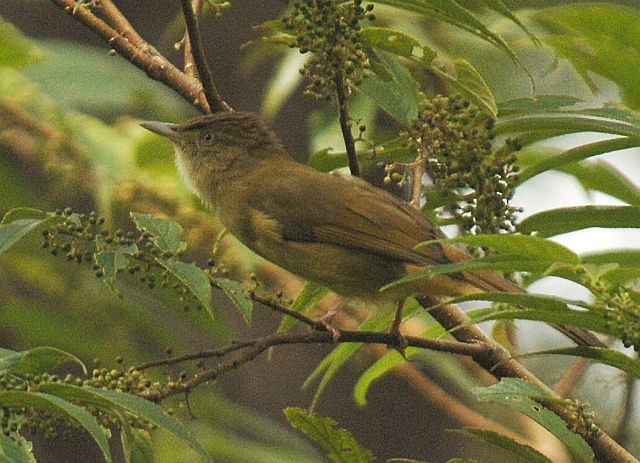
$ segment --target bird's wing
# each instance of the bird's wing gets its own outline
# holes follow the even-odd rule
[[[359,179],[345,179],[337,176],[324,174],[305,168],[289,175],[284,172],[279,173],[282,179],[263,186],[259,194],[251,195],[251,208],[277,222],[282,239],[292,241],[311,241],[358,249],[397,260],[426,265],[452,261],[440,245],[414,250],[415,245],[421,242],[444,237],[439,229],[414,208],[389,193],[374,187]]]

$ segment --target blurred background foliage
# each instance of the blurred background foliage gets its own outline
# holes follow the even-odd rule
[[[46,1],[0,2],[0,60],[0,214],[20,205],[48,210],[69,207],[82,212],[100,211],[109,227],[132,230],[129,211],[144,212],[176,221],[184,227],[189,247],[185,258],[203,264],[221,227],[187,191],[174,172],[172,146],[138,127],[139,119],[182,121],[197,114],[189,104],[104,47],[52,5]],[[402,88],[415,93],[414,82],[429,94],[463,91],[484,110],[508,117],[513,109],[600,108],[607,104],[611,113],[639,128],[640,18],[636,2],[517,1],[508,3],[518,21],[485,6],[491,2],[469,0],[458,3],[481,20],[487,32],[470,33],[454,21],[395,8],[393,0],[376,2],[376,26],[396,29],[414,37],[420,45],[392,61],[401,64],[393,78]],[[18,351],[45,344],[71,352],[90,365],[111,366],[120,355],[128,365],[161,356],[168,347],[175,353],[191,352],[235,339],[274,331],[280,318],[258,308],[249,329],[218,293],[214,295],[216,323],[203,311],[184,311],[174,299],[129,279],[118,286],[120,295],[112,293],[84,266],[75,266],[41,249],[38,235],[31,235],[0,258],[0,346]],[[334,107],[302,98],[300,69],[306,56],[278,45],[268,26],[251,33],[251,26],[275,19],[283,7],[281,2],[236,1],[220,21],[208,16],[203,25],[211,61],[221,93],[234,108],[261,110],[295,156],[325,170],[343,165],[343,147]],[[303,462],[324,461],[319,451],[284,424],[283,407],[309,404],[314,390],[298,388],[329,348],[287,347],[191,395],[191,406],[198,420],[185,420],[217,462]],[[439,432],[459,424],[394,374],[378,380],[369,393],[367,408],[358,408],[351,395],[354,382],[378,355],[364,352],[350,359],[321,397],[317,410],[338,420],[380,457],[403,456],[437,461],[462,454],[497,461],[514,461],[511,455]],[[561,168],[564,173],[548,172],[519,189],[513,203],[524,206],[526,214],[564,205],[596,201],[637,206],[640,201],[636,181],[640,166],[637,149]],[[598,405],[598,422],[639,456],[640,429],[634,425],[640,402],[635,381],[608,367],[591,367],[575,395]],[[474,400],[470,386],[490,383],[477,370],[444,354],[422,352],[413,358],[416,366],[448,392],[486,416],[522,426],[516,417]],[[143,35],[176,60],[178,3],[121,1],[119,5]],[[400,113],[416,99],[372,101],[370,95],[385,89],[363,85],[350,103],[352,115],[367,124],[367,137],[374,142],[386,141],[403,128]],[[261,261],[231,239],[223,240],[219,252],[230,276],[247,282],[254,271],[262,285],[283,289],[286,297],[295,297],[302,284]],[[518,155],[524,165],[600,138],[592,133],[581,139],[572,134],[550,142],[547,137],[573,131],[549,126],[543,143],[529,145]],[[61,461],[84,451],[81,461],[99,461],[100,454],[78,434],[75,443],[36,441],[37,461]],[[550,384],[572,365],[570,357],[531,357],[524,362]],[[157,461],[192,461],[179,444],[163,436],[152,439]],[[543,331],[535,340],[522,335],[523,350],[563,343],[554,333]],[[614,235],[614,247],[639,247],[640,237],[636,234]],[[179,400],[173,401],[178,413],[187,416]],[[464,71],[478,73],[465,81]]]

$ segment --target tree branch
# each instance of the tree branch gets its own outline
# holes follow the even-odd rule
[[[544,405],[558,415],[570,426],[575,426],[575,418],[572,412],[562,405],[562,398],[519,363],[513,359],[508,351],[492,340],[481,330],[476,326],[469,323],[469,318],[457,307],[448,305],[431,308],[438,303],[431,297],[421,297],[417,299],[423,307],[430,308],[430,314],[446,329],[459,341],[465,343],[473,342],[491,346],[492,356],[473,357],[482,367],[493,374],[496,378],[511,377],[520,378],[536,384],[544,389],[557,400],[546,402]],[[601,429],[596,426],[594,430],[581,428],[576,431],[591,445],[598,460],[604,463],[639,463],[636,459]]]
[[[69,15],[101,37],[107,42],[108,46],[115,50],[123,57],[142,70],[151,78],[163,83],[177,92],[198,109],[204,112],[210,112],[209,107],[198,102],[198,96],[203,87],[199,80],[188,76],[177,68],[159,53],[155,48],[145,41],[134,44],[135,38],[130,39],[91,12],[87,7],[78,6],[74,0],[50,0],[61,8]]]
[[[349,167],[351,174],[355,176],[360,176],[360,168],[357,156],[354,137],[351,131],[350,122],[347,105],[347,97],[343,75],[336,75],[334,81],[336,88],[336,95],[339,113],[339,121],[345,145]]]
[[[148,362],[139,365],[135,368],[140,370],[152,367],[175,364],[188,360],[200,359],[223,356],[237,351],[241,351],[235,358],[217,365],[200,373],[174,388],[145,394],[143,396],[155,401],[163,399],[174,394],[191,391],[196,387],[209,381],[217,379],[220,375],[251,361],[261,353],[273,346],[296,344],[313,344],[356,343],[378,344],[395,346],[400,342],[396,334],[365,331],[341,331],[339,338],[335,340],[332,331],[324,330],[311,330],[299,333],[292,332],[278,333],[247,341],[237,341],[226,347]],[[406,346],[428,349],[462,355],[467,355],[474,358],[492,356],[491,349],[484,345],[477,343],[466,343],[417,337],[406,336]]]
[[[192,7],[191,0],[181,0],[181,4],[183,12],[194,62],[200,78],[205,96],[211,111],[215,112],[230,111],[231,109],[220,95],[215,85],[211,71],[206,61],[198,20],[196,18]]]

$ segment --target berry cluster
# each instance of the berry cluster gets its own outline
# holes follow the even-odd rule
[[[408,148],[418,153],[417,162],[424,162],[426,172],[431,178],[440,192],[447,198],[447,208],[464,230],[475,233],[496,233],[503,230],[514,231],[515,213],[520,210],[509,205],[514,192],[513,187],[518,169],[513,164],[516,159],[513,153],[519,149],[516,142],[507,142],[505,146],[493,151],[491,130],[493,120],[484,118],[480,111],[468,101],[458,96],[449,97],[438,95],[431,99],[425,98],[420,105],[419,112],[408,131],[400,134]]]
[[[90,264],[97,278],[108,278],[107,284],[112,285],[117,274],[129,274],[150,289],[159,288],[168,290],[177,295],[180,301],[184,303],[184,311],[203,308],[188,287],[161,263],[162,259],[170,259],[176,257],[171,253],[161,250],[154,240],[155,236],[147,231],[125,231],[118,229],[113,232],[103,227],[105,219],[93,211],[89,214],[77,213],[68,207],[64,209],[55,211],[57,219],[52,226],[42,231],[43,240],[40,247],[48,250],[54,256],[63,255],[67,261]]]
[[[598,428],[594,421],[595,416],[594,412],[587,412],[586,409],[590,406],[588,403],[584,403],[577,400],[565,399],[564,404],[566,409],[570,410],[572,412],[571,417],[572,424],[570,427],[572,431],[580,434],[584,432],[592,435],[598,432]]]
[[[636,352],[640,352],[640,307],[629,290],[620,285],[615,285],[600,277],[585,271],[580,273],[581,283],[591,291],[595,298],[589,309],[603,317],[607,325],[611,330],[621,341],[626,348],[633,347]]]
[[[309,81],[306,92],[320,99],[333,100],[337,85],[342,85],[349,94],[352,85],[359,85],[370,72],[370,63],[360,41],[360,24],[363,19],[372,20],[376,19],[372,13],[373,5],[362,6],[362,0],[343,1],[333,0],[293,0],[290,2],[291,10],[281,18],[285,28],[296,36],[296,42],[292,47],[298,46],[300,53],[312,52],[313,54],[300,71]]]

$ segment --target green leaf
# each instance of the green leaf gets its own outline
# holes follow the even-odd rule
[[[0,463],[37,463],[32,453],[32,444],[20,436],[16,434],[13,439],[3,433],[0,433]]]
[[[579,257],[571,250],[553,241],[534,236],[515,234],[488,234],[486,235],[470,235],[458,237],[444,241],[456,242],[478,247],[488,247],[500,253],[543,261],[552,262],[561,262],[569,264],[576,264],[580,263]]]
[[[410,162],[415,159],[415,153],[409,151],[406,146],[402,146],[402,142],[398,139],[393,139],[376,146],[375,152],[368,150],[358,150],[357,157],[362,166],[372,165],[382,161],[386,162],[390,161],[405,162]],[[330,149],[323,149],[312,154],[308,161],[308,165],[313,168],[322,172],[329,172],[348,165],[346,152],[334,152]]]
[[[554,209],[541,212],[528,217],[518,224],[518,229],[524,233],[538,232],[542,236],[553,236],[577,230],[594,227],[611,228],[640,228],[640,206],[580,206]]]
[[[289,308],[291,310],[300,313],[306,313],[306,311],[322,301],[324,298],[330,291],[329,289],[316,283],[306,281],[301,291]],[[297,323],[297,319],[285,315],[280,324],[277,331],[280,332],[288,331],[290,329]]]
[[[121,440],[124,454],[127,463],[154,463],[155,461],[151,440],[148,431],[141,429],[129,428],[127,432],[121,432]]]
[[[213,310],[211,300],[211,283],[206,273],[199,267],[193,263],[187,263],[172,259],[161,259],[157,258],[158,262],[164,267],[176,278],[188,288],[195,297],[206,309],[212,318],[214,318]]]
[[[583,100],[572,96],[564,95],[538,95],[533,98],[518,98],[500,102],[498,106],[500,114],[504,116],[507,115],[526,113],[561,110],[583,102]]]
[[[595,132],[620,135],[630,137],[640,144],[640,126],[633,124],[626,120],[607,115],[596,115],[583,112],[552,112],[532,113],[507,116],[498,119],[492,132],[497,135],[533,132],[551,130],[558,134],[580,132]]]
[[[40,210],[27,208],[16,208],[7,212],[0,223],[0,255],[16,243],[23,237],[40,225],[53,218],[52,215]]]
[[[41,390],[63,398],[76,400],[82,403],[94,405],[107,410],[114,410],[142,418],[172,434],[187,444],[206,461],[212,461],[206,451],[187,428],[175,417],[167,415],[160,406],[142,398],[134,395],[110,390],[90,387],[80,387],[62,383],[47,383],[41,385]]]
[[[529,309],[515,308],[509,309],[492,307],[490,308],[474,309],[467,312],[472,324],[490,320],[517,320],[515,319],[540,321],[548,323],[571,326],[594,331],[612,336],[618,336],[614,329],[611,328],[609,323],[597,314],[586,310],[563,310],[561,311],[540,309]]]
[[[380,50],[377,53],[379,60],[378,64],[384,69],[386,75],[382,76],[381,72],[364,80],[362,84],[355,87],[358,92],[364,94],[395,119],[404,127],[408,127],[413,119],[417,115],[419,98],[418,94],[419,86],[408,71],[393,54]]]
[[[35,45],[16,28],[0,17],[0,37],[2,37],[2,41],[0,41],[0,67],[8,67],[17,68],[37,62],[42,58],[42,53]]]
[[[482,76],[471,63],[463,59],[456,59],[454,63],[457,77],[454,77],[438,67],[432,66],[431,69],[437,74],[451,84],[457,90],[480,108],[480,109],[493,118],[497,117],[498,109],[494,96],[490,88]]]
[[[481,0],[485,5],[490,8],[497,12],[514,23],[524,31],[531,39],[536,45],[540,45],[541,43],[539,39],[534,35],[532,31],[525,26],[511,11],[501,0]]]
[[[503,378],[499,383],[488,387],[472,389],[479,401],[486,401],[500,403],[515,409],[536,421],[548,430],[564,444],[576,460],[582,463],[593,463],[594,459],[593,451],[582,437],[568,429],[566,423],[556,414],[542,406],[538,401],[543,400],[556,400],[551,394],[536,384],[515,378]]]
[[[463,271],[486,270],[490,270],[507,272],[524,271],[538,273],[545,272],[551,265],[549,261],[525,259],[519,256],[507,255],[500,255],[496,256],[490,256],[478,259],[454,263],[429,266],[425,270],[413,273],[392,282],[382,287],[379,291],[385,291],[394,287],[435,275],[455,273]]]
[[[572,163],[586,159],[590,157],[638,146],[640,143],[638,140],[625,137],[621,137],[608,140],[601,141],[578,146],[567,150],[558,155],[542,156],[534,149],[532,155],[541,160],[529,165],[518,175],[517,184],[521,184],[531,178],[544,172],[562,167],[567,164]]]
[[[154,235],[150,238],[161,251],[173,254],[178,254],[186,249],[186,243],[180,240],[183,230],[182,225],[169,220],[157,218],[149,214],[131,212],[130,214],[139,231],[146,231]]]
[[[314,413],[310,413],[300,408],[294,407],[288,407],[284,411],[287,418],[293,427],[299,430],[318,443],[327,451],[328,458],[335,463],[366,463],[373,462],[375,458],[372,452],[359,444],[347,429],[340,428],[336,428],[337,423],[333,420],[329,418],[322,417]]]
[[[403,356],[393,349],[380,358],[370,366],[360,376],[354,387],[353,392],[354,397],[358,405],[365,406],[367,402],[366,396],[373,383],[394,369],[408,360],[410,360],[415,356],[424,350],[419,348],[408,347]],[[447,331],[439,324],[434,324],[421,334],[421,337],[433,339],[438,339],[447,334]],[[414,303],[415,305],[415,299],[410,299]],[[421,306],[418,310],[424,310]]]
[[[488,293],[471,294],[454,298],[446,301],[446,304],[468,301],[484,301],[499,302],[517,306],[521,306],[533,309],[540,309],[556,311],[569,310],[568,304],[580,306],[584,308],[589,306],[587,302],[576,300],[569,300],[554,296],[538,294],[525,293],[486,292]]]
[[[112,460],[107,437],[107,432],[101,427],[93,416],[88,411],[81,407],[58,397],[54,395],[43,393],[15,391],[0,391],[0,406],[5,407],[32,407],[44,410],[52,413],[55,415],[61,415],[77,423],[90,434],[93,439],[98,445],[106,462],[110,463]]]
[[[640,361],[632,358],[616,350],[596,347],[582,346],[572,346],[574,347],[561,348],[541,351],[524,354],[524,356],[541,355],[545,355],[550,354],[576,356],[593,360],[599,363],[605,364],[621,370],[637,378],[640,378]]]
[[[640,188],[620,171],[603,160],[598,160],[594,162],[575,164],[564,166],[561,170],[570,174],[586,189],[599,191],[619,199],[635,206],[640,205]]]
[[[369,27],[361,29],[360,38],[363,43],[375,48],[382,50],[401,56],[409,58],[413,55],[413,49],[420,46],[420,42],[415,38],[403,32],[389,28],[379,27]]]
[[[467,31],[494,45],[502,50],[515,62],[521,65],[517,57],[513,51],[503,39],[497,34],[488,29],[482,22],[467,9],[454,0],[432,0],[428,1],[396,0],[376,0],[376,3],[384,4],[420,14],[429,19],[435,18]]]
[[[336,347],[324,358],[307,378],[303,384],[303,388],[307,387],[315,380],[322,375],[321,379],[313,399],[311,408],[314,408],[324,390],[336,373],[363,345],[362,343],[341,343]],[[377,311],[359,327],[362,330],[378,331],[389,327],[392,321],[393,314],[389,311]]]
[[[640,265],[640,249],[628,248],[630,249],[622,249],[602,251],[594,252],[581,255],[581,260],[585,263],[599,264],[616,263],[625,266],[632,267]]]
[[[126,255],[131,255],[138,251],[138,247],[135,243],[127,244],[113,244],[107,243],[105,237],[98,233],[95,238],[96,246],[95,263],[103,269],[104,275],[104,280],[108,285],[112,285],[115,280],[118,271],[127,268],[129,261]]]
[[[222,290],[235,306],[241,314],[248,325],[251,325],[252,318],[253,302],[241,282],[225,278],[212,278],[212,283],[217,287]]]
[[[640,70],[640,56],[632,51],[640,49],[640,20],[637,9],[605,2],[583,2],[537,10],[531,17],[547,29],[540,33],[546,43],[552,46],[558,55],[569,60],[592,90],[597,91],[597,86],[592,77],[594,73],[615,83],[619,89],[625,103],[634,108],[640,108],[640,90],[637,84],[637,77]],[[606,17],[606,26],[602,21]]]
[[[82,361],[75,356],[69,353],[56,348],[43,346],[44,347],[37,347],[24,351],[19,352],[7,351],[0,353],[0,371],[7,371],[14,374],[36,374],[48,372],[63,364],[70,363],[74,363],[80,366],[85,374],[87,371],[86,367]]]
[[[464,427],[464,431],[474,436],[478,437],[484,441],[502,448],[524,459],[530,463],[552,463],[552,461],[544,455],[535,449],[527,445],[519,443],[511,438],[490,430],[471,427]]]

